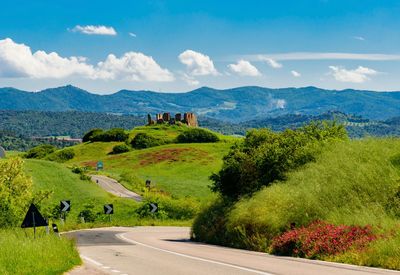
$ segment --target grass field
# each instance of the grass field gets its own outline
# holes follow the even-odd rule
[[[38,232],[36,239],[33,239],[32,230],[26,229],[28,231],[24,233],[21,229],[13,230],[0,230],[0,274],[7,275],[11,275],[15,274],[24,275],[36,274],[41,275],[62,274],[77,265],[81,263],[78,252],[72,240],[59,238],[53,234],[45,235],[42,227]]]

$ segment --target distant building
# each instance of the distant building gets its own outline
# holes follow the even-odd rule
[[[151,115],[149,114],[147,115],[148,125],[160,124],[167,123],[174,125],[172,124],[182,123],[187,125],[191,127],[198,127],[198,123],[196,115],[194,113],[186,112],[187,113],[183,113],[183,117],[181,113],[177,113],[173,118],[170,113],[156,114],[155,119],[156,120],[153,120]]]

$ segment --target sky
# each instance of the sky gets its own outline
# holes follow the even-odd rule
[[[31,1],[13,0],[2,0],[0,12],[0,87],[11,87],[31,91],[71,84],[95,93],[104,94],[112,93],[122,89],[137,90],[151,90],[161,92],[183,92],[206,86],[221,89],[250,85],[274,88],[314,86],[330,89],[344,89],[349,88],[382,91],[400,91],[400,1],[382,0],[281,0],[277,1],[259,0],[219,0],[112,1],[40,0]]]

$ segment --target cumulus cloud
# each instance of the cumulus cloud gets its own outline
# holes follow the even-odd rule
[[[204,54],[191,50],[186,50],[180,54],[178,58],[182,64],[186,65],[187,68],[190,74],[194,76],[215,75],[219,74],[215,67],[213,62],[210,58],[210,57]]]
[[[69,31],[76,32],[77,32],[89,35],[106,35],[113,36],[117,35],[117,33],[113,27],[109,27],[101,25],[95,26],[96,25],[92,25],[82,26],[78,25]]]
[[[129,32],[129,36],[133,37],[137,37],[137,35],[135,33]]]
[[[301,77],[301,74],[298,72],[294,70],[292,70],[291,73],[294,77]]]
[[[329,52],[325,53],[321,52],[290,52],[288,53],[273,54],[263,55],[246,55],[242,57],[246,59],[252,61],[258,61],[267,59],[271,59],[277,61],[284,61],[307,60],[356,60],[379,61],[396,61],[400,60],[400,54],[379,54],[347,53]]]
[[[97,76],[101,78],[112,79],[120,79],[134,81],[156,81],[160,82],[169,81],[173,81],[174,79],[173,75],[166,69],[161,68],[159,64],[157,64],[151,56],[147,56],[142,53],[132,52],[128,52],[119,58],[112,54],[110,54],[104,62],[100,62],[97,66],[98,72]]]
[[[74,76],[92,79],[114,79],[136,81],[174,81],[174,75],[166,69],[161,68],[151,56],[147,56],[142,53],[132,52],[125,53],[120,59],[111,53],[104,61],[94,65],[87,63],[87,59],[83,57],[60,57],[56,52],[47,53],[44,51],[38,51],[33,54],[29,47],[23,44],[19,44],[8,38],[0,41],[0,77],[21,78],[33,78],[37,79],[50,78],[64,78]]]
[[[200,82],[192,76],[189,75],[185,73],[182,73],[182,75],[181,79],[185,81],[188,85],[192,86],[196,86],[200,84]]]
[[[343,67],[333,66],[329,66],[330,71],[331,70],[330,74],[332,74],[337,81],[344,82],[358,83],[362,83],[370,79],[369,76],[375,75],[379,73],[378,72],[372,69],[366,67],[360,66],[356,69],[350,70],[348,70]]]
[[[263,56],[259,56],[259,60],[264,61],[271,67],[275,69],[282,68],[283,66],[283,65],[279,63],[275,60],[271,58]]]
[[[256,67],[249,62],[244,60],[239,60],[237,64],[229,64],[228,67],[231,71],[239,75],[244,76],[260,76],[261,74]]]

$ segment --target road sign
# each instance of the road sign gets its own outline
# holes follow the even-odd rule
[[[46,220],[43,217],[34,204],[31,204],[23,221],[21,225],[21,228],[34,228],[44,226],[48,226],[48,224]]]
[[[158,204],[156,203],[150,203],[151,211],[149,212],[154,213],[158,212]]]
[[[107,204],[105,205],[104,206],[104,214],[109,214],[107,215],[114,214],[113,209],[113,204]]]
[[[97,170],[103,170],[104,166],[103,162],[102,161],[98,161],[97,164]]]
[[[5,158],[6,154],[6,152],[4,148],[0,146],[0,158]]]
[[[60,201],[60,206],[61,212],[70,212],[70,200],[66,200],[64,201]]]

